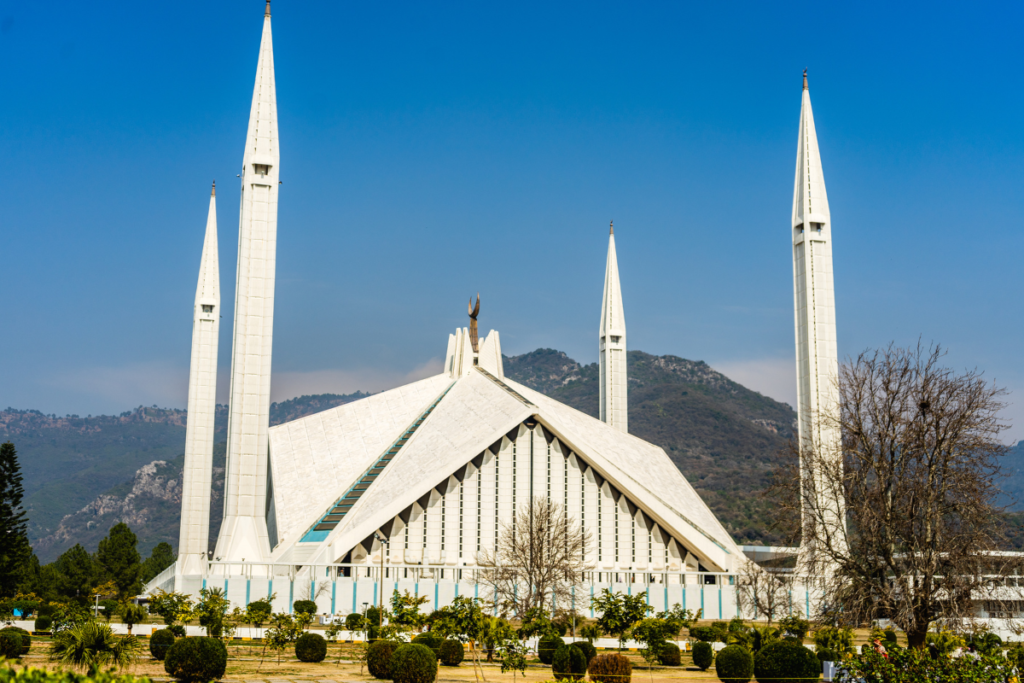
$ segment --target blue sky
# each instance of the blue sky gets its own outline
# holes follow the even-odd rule
[[[889,343],[941,342],[953,367],[977,367],[1012,391],[1013,438],[1024,437],[1021,275],[1024,159],[1021,5],[1006,3],[732,3],[361,3],[276,0],[273,19],[282,154],[273,398],[311,392],[379,390],[439,368],[448,333],[465,322],[465,301],[478,290],[482,296],[481,327],[499,329],[507,355],[552,346],[583,362],[594,362],[608,221],[614,218],[631,348],[704,360],[763,393],[792,402],[794,391],[790,215],[802,68],[808,68],[833,222],[839,341],[842,357]],[[220,366],[229,366],[240,166],[264,6],[259,0],[206,3],[92,2],[0,3],[0,124],[3,333],[0,337],[0,405],[60,413],[110,413],[145,404],[184,406],[194,296],[210,181],[217,179],[224,309]]]

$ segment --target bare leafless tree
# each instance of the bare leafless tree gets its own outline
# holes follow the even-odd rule
[[[492,599],[502,614],[511,617],[522,618],[528,610],[538,607],[549,609],[554,605],[565,608],[571,604],[571,588],[582,582],[584,572],[593,569],[586,560],[590,544],[590,535],[572,518],[568,516],[562,506],[544,497],[535,497],[532,502],[523,504],[517,512],[513,521],[502,526],[495,549],[481,552],[479,564],[483,570],[483,582],[490,588]]]
[[[756,620],[764,617],[770,626],[773,621],[789,612],[790,592],[793,584],[792,573],[766,570],[750,560],[744,563],[739,573],[737,591],[742,610]]]
[[[865,353],[841,367],[836,383],[840,406],[834,417],[816,415],[841,434],[840,454],[811,443],[795,444],[785,467],[778,471],[774,490],[793,516],[803,513],[802,538],[793,538],[810,550],[799,569],[805,577],[815,577],[822,592],[822,615],[829,621],[860,621],[887,617],[907,633],[910,646],[923,647],[930,622],[946,619],[955,628],[973,616],[975,600],[1021,599],[1015,590],[1009,596],[1000,577],[1011,574],[1019,559],[995,552],[1006,548],[1001,529],[1001,509],[997,505],[999,459],[1007,450],[998,437],[1007,426],[999,417],[1005,392],[972,370],[960,374],[940,365],[945,354],[939,347],[902,349],[891,345],[883,350]]]

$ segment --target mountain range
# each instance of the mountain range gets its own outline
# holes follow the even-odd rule
[[[76,542],[92,551],[114,523],[124,520],[139,537],[139,551],[146,554],[161,540],[177,545],[186,414],[180,410],[140,407],[117,416],[59,417],[34,411],[8,409],[0,412],[0,441],[14,441],[25,477],[25,504],[30,522],[30,538],[41,562],[51,561]],[[761,495],[768,482],[773,460],[794,437],[796,415],[792,408],[736,383],[703,362],[633,351],[628,353],[630,433],[662,447],[740,544],[778,543],[780,539],[772,530],[772,504]],[[542,349],[504,359],[506,376],[597,418],[600,373],[597,364],[582,365],[556,349]],[[369,396],[358,391],[348,395],[326,394],[300,397],[271,405],[271,424],[279,424]],[[215,423],[214,480],[211,508],[211,542],[215,539],[221,522],[227,406],[218,406]],[[1024,445],[1019,444],[1005,464],[1007,502],[1024,498]],[[1014,536],[1024,542],[1024,521]]]

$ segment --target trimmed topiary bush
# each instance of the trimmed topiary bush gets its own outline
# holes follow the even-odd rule
[[[31,634],[26,630],[19,627],[9,626],[1,630],[12,631],[18,633],[22,639],[22,647],[21,654],[23,655],[29,652],[31,645]]]
[[[542,663],[549,665],[552,664],[554,654],[557,649],[565,644],[561,637],[557,636],[544,636],[538,641],[537,651],[538,657]]]
[[[617,653],[607,654],[597,655],[592,659],[588,668],[588,673],[593,683],[631,683],[632,663],[625,657]]]
[[[326,655],[327,649],[326,640],[319,634],[307,632],[303,634],[296,640],[295,647],[295,652],[296,656],[300,661],[316,663],[323,661]]]
[[[564,644],[554,652],[552,660],[552,671],[556,680],[567,680],[578,681],[586,675],[588,664],[586,656],[581,649]]]
[[[222,678],[226,670],[227,652],[224,644],[220,639],[209,637],[187,637],[176,640],[166,653],[164,661],[165,671],[174,678],[185,683],[205,683]]]
[[[411,642],[417,644],[425,646],[431,649],[434,653],[435,657],[439,657],[439,653],[441,645],[445,640],[432,631],[426,631],[414,637]]]
[[[0,632],[0,656],[11,660],[20,658],[22,649],[22,638],[20,634],[3,628]]]
[[[438,657],[442,665],[452,667],[460,665],[464,658],[464,650],[463,645],[458,641],[449,639],[443,641],[438,650]]]
[[[433,683],[436,679],[438,667],[436,656],[432,650],[424,645],[413,643],[400,645],[395,651],[391,659],[392,679],[395,683]]]
[[[174,633],[167,629],[161,629],[154,632],[150,638],[149,647],[151,655],[157,660],[164,661],[167,652],[176,640]]]
[[[798,642],[785,640],[772,643],[761,650],[755,658],[754,667],[754,673],[758,681],[772,681],[772,683],[801,683],[802,679],[815,679],[821,674],[821,664],[817,657],[807,648]]]
[[[592,643],[585,641],[577,641],[571,644],[575,648],[579,649],[584,653],[588,668],[592,659],[596,656],[597,652],[595,647]]]
[[[298,600],[293,603],[293,611],[297,614],[303,613],[312,615],[316,613],[317,606],[315,602],[311,600]]]
[[[364,618],[362,614],[356,613],[350,613],[345,619],[345,628],[349,631],[359,631],[363,629]]]
[[[830,662],[834,662],[839,661],[840,657],[836,651],[828,648],[818,648],[815,653],[819,661],[823,663],[827,661]]]
[[[714,652],[710,642],[700,641],[693,644],[692,653],[693,664],[703,671],[705,671],[710,667],[714,660]]]
[[[369,645],[366,656],[367,666],[370,674],[376,678],[381,679],[391,679],[391,665],[392,657],[395,651],[401,643],[393,641],[378,640]]]
[[[752,677],[754,665],[753,657],[747,649],[739,645],[734,644],[726,647],[718,652],[715,663],[716,672],[720,680],[724,683],[748,683]]]
[[[664,642],[658,652],[658,660],[661,665],[666,666],[681,666],[681,653],[679,648],[675,643],[669,642]]]
[[[52,619],[48,616],[39,616],[34,623],[34,630],[38,632],[46,632],[50,630],[52,625]]]
[[[689,628],[690,637],[702,642],[714,642],[718,637],[718,633],[714,628],[707,626],[693,626]]]

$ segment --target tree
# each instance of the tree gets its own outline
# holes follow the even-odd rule
[[[438,610],[440,613],[434,623],[431,630],[436,632],[443,638],[456,640],[462,643],[469,643],[476,681],[482,673],[479,663],[478,651],[476,644],[481,638],[487,619],[484,615],[478,599],[470,598],[466,596],[456,596],[451,604]]]
[[[173,564],[176,559],[172,546],[166,542],[160,542],[153,549],[150,556],[142,564],[139,578],[143,583],[147,583]]]
[[[668,610],[656,613],[656,617],[664,621],[666,625],[667,631],[666,637],[676,640],[683,628],[688,628],[702,617],[702,610],[698,609],[696,613],[688,609],[683,609],[680,603],[676,603]]]
[[[145,622],[147,614],[146,609],[141,605],[130,603],[123,603],[117,611],[123,623],[127,626],[130,635],[134,625]]]
[[[429,598],[425,596],[415,596],[406,591],[404,595],[395,589],[391,599],[391,615],[390,622],[412,629],[420,628],[426,620],[426,615],[421,613],[420,606],[429,602]]]
[[[200,592],[200,599],[195,608],[195,612],[201,626],[205,627],[208,636],[219,638],[226,633],[225,618],[230,608],[230,603],[227,599],[223,587],[203,588]],[[309,620],[304,623],[308,624]]]
[[[865,623],[877,618],[888,618],[906,633],[910,647],[923,648],[930,622],[945,619],[954,624],[973,615],[973,600],[1001,601],[999,577],[1014,573],[1021,560],[996,553],[1003,546],[995,478],[999,473],[999,459],[1008,449],[997,439],[1006,426],[999,418],[1004,391],[987,381],[975,370],[959,374],[940,365],[944,354],[939,347],[902,349],[891,345],[883,350],[863,353],[840,369],[835,389],[840,409],[833,415],[816,415],[822,429],[840,435],[838,449],[811,440],[794,446],[788,466],[777,473],[775,488],[783,508],[803,516],[801,544],[808,549],[802,569],[808,576],[819,577],[823,622]]]
[[[63,553],[54,563],[54,567],[57,573],[57,589],[60,594],[66,597],[75,599],[82,604],[88,602],[91,595],[91,590],[96,581],[93,559],[79,543]]]
[[[502,658],[501,672],[505,673],[511,670],[513,673],[513,683],[515,683],[517,671],[525,677],[525,670],[527,666],[527,656],[529,652],[529,645],[525,642],[520,641],[512,635],[499,644],[497,648]]]
[[[24,493],[20,468],[14,444],[9,441],[0,445],[0,597],[13,597],[24,578],[24,573],[32,553],[27,534],[27,517],[22,505]]]
[[[671,631],[671,627],[663,619],[653,618],[648,618],[642,620],[632,628],[632,638],[643,645],[639,652],[649,666],[649,673],[653,682],[653,663],[657,661],[665,645],[666,635]]]
[[[627,633],[632,626],[644,618],[651,608],[646,604],[646,591],[633,596],[620,593],[613,593],[608,589],[603,589],[601,594],[592,598],[591,603],[592,608],[602,613],[596,624],[605,632],[617,636],[621,651]]]
[[[141,571],[140,556],[136,548],[137,537],[125,523],[118,523],[111,528],[107,537],[99,542],[96,558],[100,565],[117,587],[119,601],[128,600],[142,591],[142,585],[140,579]]]
[[[191,598],[186,594],[174,592],[166,592],[158,588],[150,597],[149,607],[151,612],[160,616],[169,628],[174,626],[181,618],[183,613],[188,611],[192,604]]]
[[[271,618],[273,613],[272,606],[272,600],[274,596],[253,601],[249,603],[246,607],[242,618],[244,623],[249,624],[251,628],[258,629]]]
[[[590,543],[590,534],[565,512],[563,507],[545,497],[536,497],[531,501],[522,505],[512,521],[502,526],[495,548],[491,551],[482,551],[479,565],[483,570],[483,582],[490,587],[493,601],[504,614],[520,618],[533,607],[548,608],[553,605],[571,603],[572,587],[582,582],[583,573],[592,569],[585,559]]]
[[[755,620],[762,616],[766,618],[769,626],[779,617],[788,613],[792,583],[792,575],[788,573],[771,572],[750,561],[746,561],[741,568],[738,579],[737,596],[743,610],[752,615]]]

